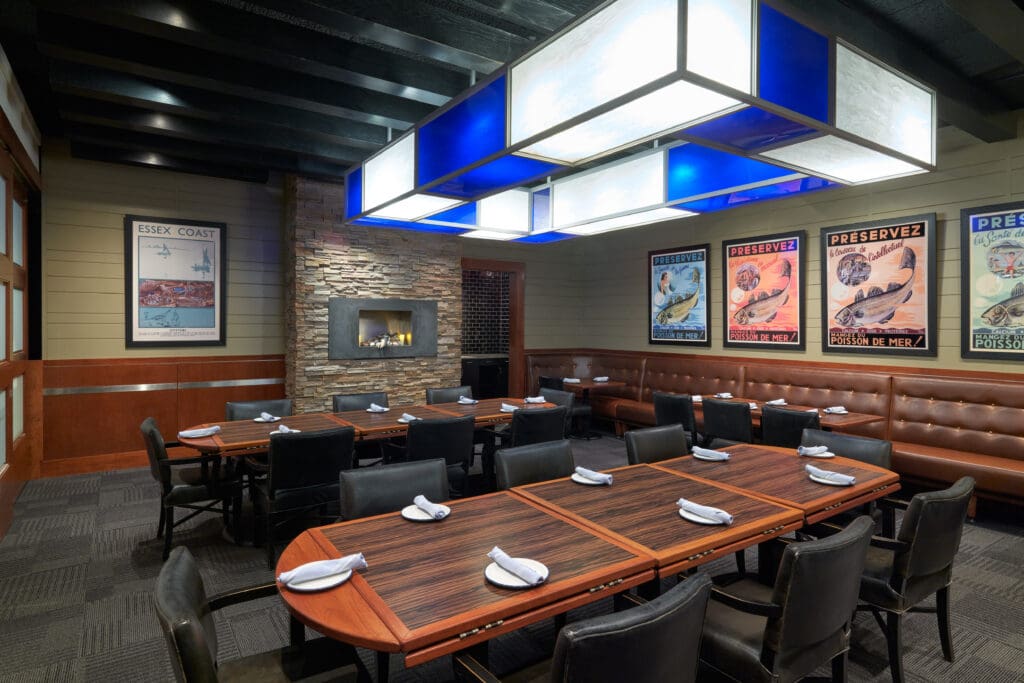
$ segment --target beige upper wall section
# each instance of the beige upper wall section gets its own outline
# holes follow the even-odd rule
[[[43,158],[42,231],[43,359],[104,358],[147,356],[284,354],[282,243],[282,211],[280,178],[265,185],[73,159],[61,147],[48,144]],[[125,344],[124,263],[124,215],[133,214],[223,222],[227,223],[227,345],[222,347],[126,349]]]

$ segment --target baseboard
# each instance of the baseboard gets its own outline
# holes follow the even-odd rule
[[[115,453],[69,458],[42,460],[40,476],[44,478],[80,474],[136,468],[148,465],[148,458],[145,450],[140,450],[129,452]]]

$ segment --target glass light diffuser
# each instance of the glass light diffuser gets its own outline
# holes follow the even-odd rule
[[[686,69],[748,94],[752,91],[752,55],[753,33],[752,3],[748,0],[687,0]]]
[[[685,210],[670,208],[659,208],[596,221],[560,230],[562,232],[577,235],[591,235],[658,222],[698,215],[693,212]]]
[[[484,198],[477,202],[477,224],[481,229],[525,233],[529,232],[531,213],[529,191],[524,189],[514,189]]]
[[[523,233],[504,232],[487,230],[474,230],[462,234],[461,237],[495,240],[505,241],[515,239],[523,236]]]
[[[464,200],[421,194],[416,194],[388,205],[375,212],[368,214],[370,217],[414,221],[448,209],[462,203]]]
[[[918,173],[924,173],[925,169],[834,136],[824,136],[761,153],[764,157],[805,170],[812,175],[828,177],[847,184],[871,182]]]
[[[551,207],[552,227],[557,230],[629,211],[636,211],[661,205],[665,200],[665,164],[664,151],[660,151],[553,182],[551,189]]]
[[[415,188],[414,168],[416,147],[415,142],[416,137],[415,133],[408,135],[386,147],[378,154],[365,162],[363,166],[363,194],[362,209],[367,210],[376,208]]]

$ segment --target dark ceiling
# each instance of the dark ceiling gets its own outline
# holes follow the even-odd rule
[[[491,73],[602,0],[0,0],[0,40],[44,136],[65,137],[77,157],[264,182],[271,171],[340,179],[346,169],[468,87],[475,78]],[[987,142],[1015,137],[1010,111],[1024,107],[1024,0],[773,0],[773,4],[823,31],[834,33],[939,90],[939,119]]]

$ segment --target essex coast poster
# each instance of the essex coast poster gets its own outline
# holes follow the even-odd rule
[[[1024,359],[1024,203],[1019,202],[961,210],[961,354],[963,358]]]
[[[882,221],[825,228],[821,230],[822,304],[823,351],[903,355],[936,356],[935,285],[935,213]]]
[[[649,252],[648,268],[649,318],[649,341],[653,344],[665,344],[710,345],[707,286],[708,274],[709,244]]]
[[[724,327],[724,347],[782,348],[803,350],[805,346],[804,329],[804,300],[802,294],[806,232],[799,231],[751,239],[723,241]]]
[[[224,302],[225,224],[141,216],[125,216],[126,249],[126,346],[175,346],[224,345],[226,311]]]

